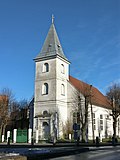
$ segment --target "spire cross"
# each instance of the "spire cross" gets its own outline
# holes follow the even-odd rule
[[[54,22],[54,15],[52,13],[52,25]]]

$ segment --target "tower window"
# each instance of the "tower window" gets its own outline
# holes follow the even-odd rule
[[[61,64],[61,73],[65,74],[63,73],[65,73],[65,69],[63,64]]]
[[[42,87],[42,94],[44,95],[48,94],[48,83],[44,83]]]
[[[43,66],[43,72],[49,72],[49,64],[48,63],[44,63]]]
[[[65,95],[65,88],[64,84],[61,84],[61,95]]]

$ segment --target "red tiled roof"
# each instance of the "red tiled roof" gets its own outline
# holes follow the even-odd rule
[[[89,97],[91,94],[91,102],[94,106],[95,105],[106,108],[112,109],[112,107],[109,100],[96,88],[92,86],[90,90],[90,85],[75,78],[71,76],[69,76],[69,82],[78,90],[84,95],[89,94]]]

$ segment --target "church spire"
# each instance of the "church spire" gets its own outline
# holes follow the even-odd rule
[[[54,24],[54,17],[52,14],[52,23],[49,30],[46,38],[40,53],[38,55],[35,59],[35,61],[39,60],[52,58],[58,56],[68,61],[63,52],[63,50],[60,43],[56,30]]]

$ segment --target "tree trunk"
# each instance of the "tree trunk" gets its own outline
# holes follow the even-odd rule
[[[115,117],[114,116],[113,125],[113,137],[116,138],[116,127],[117,121]]]
[[[5,134],[6,124],[4,124],[3,127],[3,133],[2,133],[5,137]]]
[[[3,124],[1,124],[0,129],[0,140],[2,141],[3,129]]]
[[[0,126],[0,143],[2,139],[2,130]]]
[[[85,142],[86,138],[86,131],[85,127],[82,131],[82,142]]]

